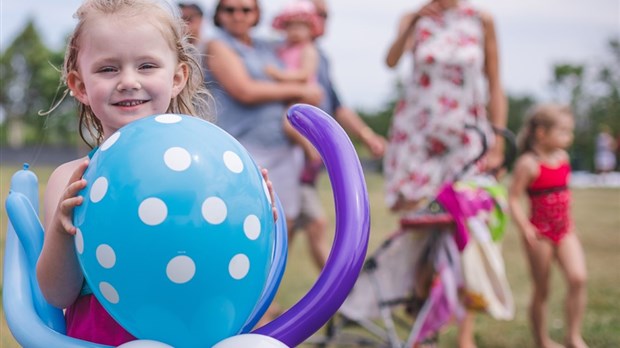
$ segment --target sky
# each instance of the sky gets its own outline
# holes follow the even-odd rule
[[[611,37],[620,37],[620,0],[468,0],[494,16],[499,46],[501,80],[506,91],[513,95],[532,95],[540,99],[550,98],[550,83],[552,76],[552,66],[557,63],[596,64],[605,55],[607,43]],[[410,1],[398,0],[331,0],[329,21],[326,36],[320,40],[320,44],[330,58],[333,78],[343,101],[350,106],[367,111],[376,110],[395,97],[395,81],[410,74],[411,68],[410,60],[404,58],[395,69],[388,69],[384,61],[389,45],[395,37],[399,19],[407,11],[415,10],[426,2],[419,0]],[[82,0],[0,0],[0,45],[3,50],[23,28],[28,17],[33,18],[46,43],[53,49],[63,48],[64,37],[71,31],[76,21],[71,17]],[[270,26],[271,19],[288,0],[259,0],[263,10],[262,21],[257,31],[261,36],[276,36]],[[204,29],[207,36],[212,29],[210,15],[216,0],[197,0],[206,12]]]

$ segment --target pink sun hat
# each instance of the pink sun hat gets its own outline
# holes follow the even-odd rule
[[[301,1],[294,1],[287,4],[277,16],[273,19],[272,27],[277,30],[282,30],[286,29],[286,26],[289,21],[300,21],[308,23],[308,24],[314,37],[320,33],[320,27],[322,19],[318,14],[315,6],[311,1],[303,0]]]

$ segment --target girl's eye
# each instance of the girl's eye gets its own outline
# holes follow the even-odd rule
[[[116,69],[112,67],[103,67],[98,70],[98,72],[104,73],[111,72],[117,71],[116,70]]]
[[[145,63],[140,66],[140,69],[151,69],[156,68],[156,65],[154,64],[149,63]]]

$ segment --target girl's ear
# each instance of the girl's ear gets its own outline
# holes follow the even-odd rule
[[[74,98],[75,98],[83,104],[89,105],[89,103],[86,91],[85,85],[81,77],[77,71],[71,71],[67,77],[67,84]]]
[[[189,77],[189,69],[187,63],[179,63],[176,71],[173,77],[172,98],[174,98],[180,94],[180,93],[186,85]]]
[[[535,140],[538,141],[546,136],[547,130],[547,128],[542,126],[537,126],[533,131],[533,135]]]

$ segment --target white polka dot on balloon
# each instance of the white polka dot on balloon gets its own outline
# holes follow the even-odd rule
[[[164,156],[164,161],[167,167],[175,171],[183,171],[187,169],[191,164],[191,156],[189,152],[185,149],[180,147],[172,147],[165,151]]]
[[[161,223],[166,219],[168,212],[166,204],[160,199],[151,197],[146,199],[140,204],[138,213],[140,218],[142,222],[148,225],[153,226],[157,225]]]
[[[108,149],[117,142],[121,135],[121,132],[118,132],[118,131],[113,134],[100,146],[100,150],[102,151],[106,151]]]
[[[243,226],[244,232],[247,237],[251,240],[256,240],[260,235],[261,230],[261,226],[259,218],[255,215],[250,215],[245,218]]]
[[[97,247],[96,252],[96,256],[97,260],[102,267],[108,269],[112,268],[116,262],[116,256],[115,252],[112,247],[106,244],[102,244]]]
[[[237,280],[243,279],[249,271],[250,266],[250,262],[247,256],[243,254],[238,254],[233,257],[229,263],[229,273],[231,277]]]
[[[78,228],[75,235],[74,240],[76,248],[76,251],[80,254],[82,254],[84,249],[84,244],[83,235],[80,229]]]
[[[90,200],[94,203],[96,203],[102,200],[106,194],[108,189],[108,182],[106,178],[104,177],[98,177],[94,182],[91,189],[90,194]]]
[[[164,124],[171,124],[180,122],[182,120],[181,116],[173,114],[163,114],[155,117],[155,121]]]
[[[189,281],[195,276],[196,267],[194,261],[190,257],[183,255],[177,256],[170,260],[167,265],[166,270],[167,277],[173,282],[179,284],[185,283]]]
[[[217,197],[208,197],[204,202],[201,209],[203,217],[206,221],[212,224],[219,224],[223,222],[227,216],[227,208],[225,202],[221,199]]]
[[[223,159],[226,166],[230,171],[237,174],[242,172],[244,168],[243,163],[240,157],[235,153],[231,151],[226,151],[223,155]]]
[[[117,304],[120,300],[118,292],[116,290],[110,283],[106,282],[101,282],[99,285],[99,289],[105,299],[109,302],[113,304]]]

